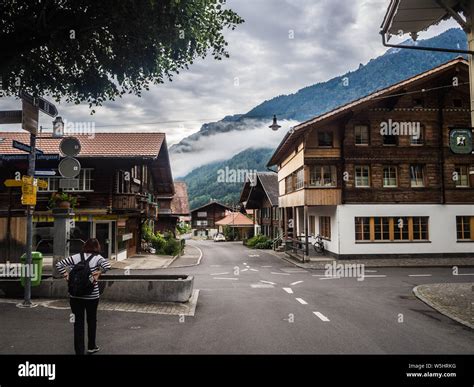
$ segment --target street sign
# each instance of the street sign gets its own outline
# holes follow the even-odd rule
[[[20,161],[24,160],[28,160],[28,155],[26,154],[2,154],[4,155],[0,155],[0,160],[9,161],[13,161],[17,160]],[[60,158],[59,154],[37,154],[36,156],[36,160],[58,161]]]
[[[62,189],[78,189],[79,187],[79,179],[60,179],[59,182],[59,188]]]
[[[58,113],[57,109],[54,104],[53,104],[41,97],[34,97],[31,95],[23,91],[20,92],[20,97],[23,101],[27,101],[30,104],[36,107],[44,113],[49,115],[53,117],[55,117]]]
[[[35,179],[31,176],[23,176],[22,179],[22,194],[21,201],[23,205],[32,206],[36,205],[37,194],[37,190],[38,186],[34,184],[36,179]]]
[[[54,170],[36,170],[35,172],[35,176],[54,176],[56,175],[56,171]]]
[[[22,111],[20,110],[14,110],[12,111],[0,111],[0,124],[17,124],[22,123]]]
[[[81,146],[80,142],[77,138],[73,137],[67,137],[62,140],[60,144],[60,150],[63,155],[70,157],[75,157],[79,154],[81,150]]]
[[[69,178],[71,179],[77,177],[79,174],[81,169],[81,165],[79,161],[76,159],[67,157],[69,158],[62,159],[58,166],[58,170],[62,177]]]
[[[22,185],[23,184],[21,180],[10,179],[6,179],[8,180],[5,180],[4,185],[7,187],[21,187]]]
[[[31,148],[30,145],[25,144],[15,140],[13,140],[12,143],[12,147],[29,153],[31,152]],[[37,148],[36,147],[36,152],[40,154],[41,154],[45,153],[41,150]]]
[[[22,118],[22,128],[33,134],[37,134],[38,129],[39,111],[37,107],[25,100],[22,100],[22,108],[23,113]]]

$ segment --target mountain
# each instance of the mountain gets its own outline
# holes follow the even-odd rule
[[[306,87],[292,94],[278,96],[263,102],[245,114],[226,117],[220,121],[203,125],[200,131],[185,139],[170,148],[171,153],[193,152],[193,150],[198,149],[199,141],[206,137],[221,133],[246,130],[263,122],[268,126],[274,113],[281,119],[304,121],[393,84],[435,67],[456,57],[459,54],[391,48],[383,55],[371,60],[366,65],[360,65],[358,69],[326,81]],[[187,183],[192,207],[203,204],[212,198],[229,203],[237,198],[242,184],[225,185],[216,183],[216,171],[226,166],[238,167],[236,163],[250,169],[265,170],[265,165],[272,153],[267,149],[249,149],[228,160],[203,166],[189,173],[184,179]],[[404,43],[430,47],[467,49],[466,34],[460,29],[450,29],[435,37],[417,42],[408,41]],[[266,161],[261,159],[267,157]]]
[[[273,149],[266,148],[254,149],[250,148],[223,162],[217,162],[200,167],[194,170],[182,179],[187,183],[190,203],[190,208],[193,209],[205,204],[213,199],[230,205],[238,203],[240,193],[244,182],[242,178],[246,172],[261,171],[265,171],[267,162],[273,153]]]
[[[303,88],[292,94],[278,96],[263,102],[245,114],[224,117],[221,121],[204,124],[198,132],[184,139],[170,148],[170,153],[192,152],[194,143],[204,136],[210,136],[219,133],[244,130],[262,120],[266,123],[276,114],[279,119],[289,119],[299,121],[304,121],[371,93],[375,91],[430,69],[459,55],[458,54],[391,48],[383,55],[371,60],[365,65],[360,65],[358,69],[326,81]],[[410,40],[403,43],[430,47],[467,49],[467,42],[465,33],[460,29],[452,28],[435,37],[415,42]],[[348,84],[344,82],[347,78]]]

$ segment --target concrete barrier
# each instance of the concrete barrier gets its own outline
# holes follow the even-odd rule
[[[192,296],[194,277],[185,275],[147,275],[143,276],[127,275],[103,275],[99,281],[99,288],[101,292],[101,299],[106,300],[113,301],[145,303],[154,302],[187,302]],[[66,281],[62,279],[54,279],[50,277],[43,279],[40,285],[32,288],[32,298],[67,298],[68,294]],[[4,292],[6,297],[19,298],[23,297],[23,290],[18,279],[8,279],[0,281],[0,289]]]

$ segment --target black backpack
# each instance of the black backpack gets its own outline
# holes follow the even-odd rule
[[[93,291],[94,287],[94,283],[90,279],[91,275],[92,275],[89,264],[90,260],[95,256],[92,253],[86,261],[84,258],[84,254],[80,253],[81,261],[76,264],[72,269],[69,274],[68,286],[69,294],[72,296],[78,297],[90,295]]]

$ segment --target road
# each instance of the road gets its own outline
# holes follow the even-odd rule
[[[413,286],[428,283],[473,281],[474,276],[453,276],[450,268],[379,268],[367,272],[363,282],[353,278],[327,279],[322,271],[302,270],[275,256],[273,252],[250,250],[238,243],[216,243],[208,241],[191,241],[203,251],[201,265],[195,267],[157,270],[156,273],[182,273],[195,275],[195,286],[200,292],[195,317],[186,317],[184,322],[177,316],[153,315],[107,311],[99,311],[98,340],[103,353],[122,354],[406,354],[474,354],[474,334],[471,330],[441,315],[414,297],[412,293]],[[29,310],[19,309],[10,304],[0,304],[0,317],[2,328],[0,335],[0,353],[22,353],[55,354],[72,353],[72,327],[69,321],[69,311],[39,307]],[[463,274],[474,273],[474,269],[460,269]]]

